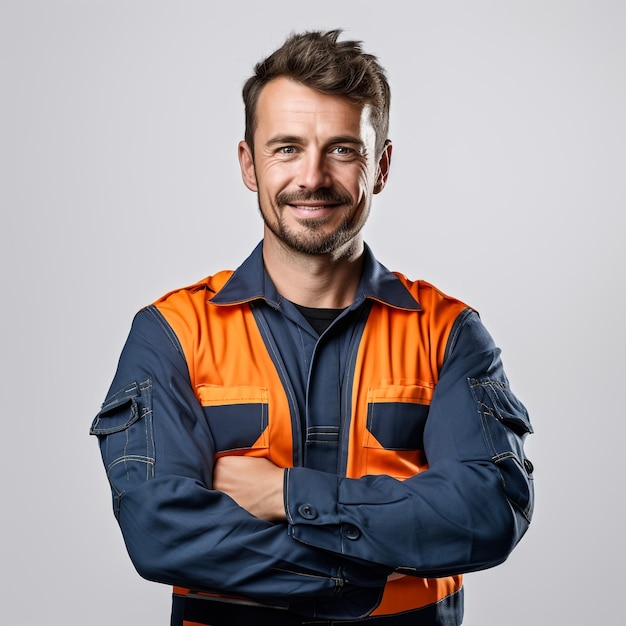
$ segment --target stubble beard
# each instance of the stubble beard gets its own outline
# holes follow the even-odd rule
[[[288,225],[283,217],[284,211],[272,212],[273,215],[279,214],[278,220],[273,222],[268,219],[261,206],[260,195],[258,199],[259,210],[266,226],[282,243],[295,252],[310,255],[326,255],[337,251],[348,242],[353,239],[360,229],[354,229],[350,223],[351,214],[347,214],[341,224],[333,231],[329,233],[323,230],[324,226],[331,221],[332,216],[316,219],[296,220],[304,229],[300,232],[294,232]],[[337,204],[352,205],[352,197],[340,195],[330,193],[301,195],[297,197],[293,195],[279,194],[273,203],[274,207],[297,203],[297,201],[312,200],[329,201]]]

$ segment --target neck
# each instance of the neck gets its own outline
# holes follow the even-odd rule
[[[313,255],[294,252],[283,245],[274,245],[266,236],[264,240],[263,255],[265,267],[272,281],[281,295],[294,303],[307,307],[320,308],[345,308],[353,302],[360,279],[363,262],[363,243],[360,239],[351,242],[349,246],[339,251],[324,255]]]

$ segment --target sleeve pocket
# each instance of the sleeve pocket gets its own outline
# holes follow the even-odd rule
[[[101,452],[113,494],[116,514],[119,509],[119,501],[123,493],[138,483],[146,481],[154,477],[155,459],[155,449],[152,419],[152,385],[149,379],[141,383],[134,382],[108,397],[91,425],[90,434],[98,436]]]
[[[527,435],[533,432],[527,412],[523,405],[514,395],[506,382],[488,379],[468,379],[471,392],[476,403],[481,420],[484,437],[493,461],[499,468],[505,492],[510,502],[518,508],[529,521],[531,517],[534,501],[532,478],[533,478],[533,466],[530,460],[526,458],[524,450],[524,441]]]

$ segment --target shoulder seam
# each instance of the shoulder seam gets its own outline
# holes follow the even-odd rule
[[[185,355],[178,337],[163,315],[154,304],[146,306],[144,310],[152,315],[174,347],[182,356],[185,360]]]
[[[454,348],[460,332],[468,318],[474,310],[470,307],[466,306],[458,315],[454,321],[448,337],[444,354],[444,363]]]

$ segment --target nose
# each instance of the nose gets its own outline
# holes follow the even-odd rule
[[[300,160],[297,178],[297,183],[300,188],[312,191],[322,188],[326,188],[331,186],[331,177],[327,161],[324,154],[320,152],[310,150],[305,153]]]

